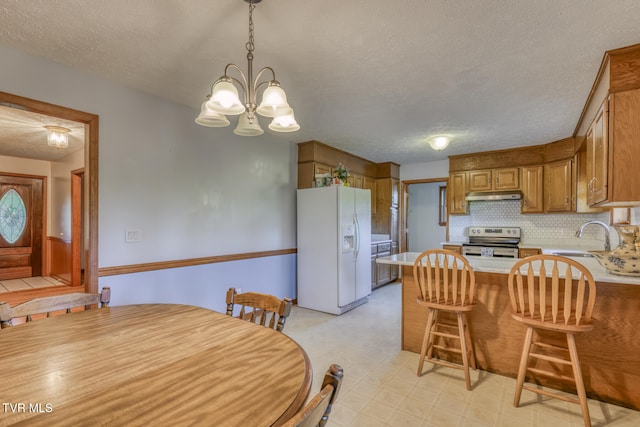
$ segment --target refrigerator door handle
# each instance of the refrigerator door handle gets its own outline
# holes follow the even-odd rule
[[[357,213],[354,214],[355,229],[356,241],[355,254],[354,261],[357,260],[359,254],[360,248],[360,224],[359,222]]]

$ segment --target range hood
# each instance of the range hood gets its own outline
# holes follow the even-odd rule
[[[466,195],[465,200],[470,201],[489,201],[512,200],[520,200],[522,196],[521,191],[498,191],[494,192],[471,192]]]

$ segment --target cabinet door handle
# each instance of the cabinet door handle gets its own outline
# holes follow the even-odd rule
[[[496,177],[496,185],[500,184],[499,183],[499,179],[500,178]]]
[[[566,206],[569,202],[569,196],[566,196],[565,204]]]
[[[526,208],[527,204],[527,199],[525,199],[527,198],[523,199],[523,206],[525,206]]]

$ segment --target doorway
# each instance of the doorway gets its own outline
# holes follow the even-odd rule
[[[10,174],[0,174],[0,280],[4,280],[38,276],[42,275],[43,224],[44,206],[44,177],[33,177]]]
[[[446,208],[446,192],[447,178],[435,178],[433,179],[402,181],[403,204],[402,215],[402,234],[401,252],[421,252],[428,249],[440,248],[442,243],[448,239],[448,226]]]
[[[85,292],[98,293],[98,258],[97,254],[98,244],[98,116],[96,115],[11,94],[0,91],[0,117],[8,112],[9,117],[14,112],[26,112],[50,118],[55,124],[56,120],[75,122],[80,127],[84,149],[82,161],[84,167],[65,172],[65,178],[59,180],[60,185],[71,180],[66,191],[71,193],[68,210],[71,217],[69,230],[70,246],[69,268],[72,285],[82,285]],[[5,116],[0,118],[4,129],[10,129],[18,124],[28,128],[28,124],[7,120]],[[0,155],[34,159],[37,154],[23,156],[0,151]],[[31,127],[33,132],[42,132],[42,124]],[[46,240],[57,236],[47,236],[47,228],[52,226],[44,223]],[[29,298],[41,296],[38,292],[30,292]],[[57,182],[52,182],[51,188],[55,188]],[[4,145],[4,140],[0,140],[0,145]],[[21,158],[15,163],[21,163]]]

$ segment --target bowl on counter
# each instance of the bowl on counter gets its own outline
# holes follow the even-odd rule
[[[611,274],[631,276],[640,276],[640,253],[631,251],[624,253],[618,252],[614,251],[589,251],[606,270]]]

